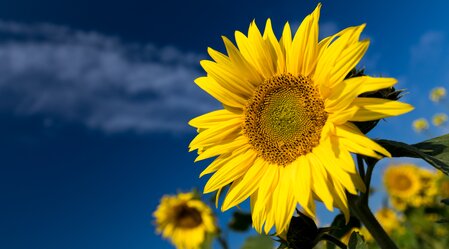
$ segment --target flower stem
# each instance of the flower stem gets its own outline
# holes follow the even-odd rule
[[[220,235],[217,239],[219,243],[223,249],[227,249],[229,248],[226,240],[221,236]]]
[[[398,249],[398,248],[393,241],[385,231],[379,223],[369,208],[368,203],[369,191],[371,179],[374,167],[378,160],[372,159],[365,159],[367,166],[367,170],[364,174],[364,180],[366,187],[366,193],[362,193],[359,195],[354,195],[348,194],[348,198],[349,206],[351,213],[355,216],[362,222],[379,245],[381,249]],[[362,163],[363,168],[363,159],[362,161],[358,155],[358,164]]]
[[[329,234],[323,234],[321,238],[330,242],[334,244],[340,248],[343,249],[347,249],[347,246],[342,242],[340,240]]]

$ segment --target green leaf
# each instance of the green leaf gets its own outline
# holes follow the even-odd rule
[[[446,205],[449,205],[449,198],[445,199],[442,199],[441,202]]]
[[[348,249],[368,249],[368,247],[366,243],[365,243],[363,239],[358,232],[353,232],[350,237],[348,244]]]
[[[217,234],[215,234],[207,233],[205,239],[202,244],[201,243],[200,249],[212,249],[212,245],[213,241],[217,236]]]
[[[251,229],[252,222],[252,218],[250,213],[243,212],[239,211],[235,211],[233,214],[233,216],[228,224],[228,227],[233,230],[235,231],[242,232],[247,231],[250,227]]]
[[[424,160],[437,169],[441,171],[447,175],[449,175],[449,134],[442,136],[438,137],[428,140],[416,144],[410,145],[400,142],[388,140],[378,140],[376,141],[391,153],[393,157],[405,157],[420,158]]]
[[[331,225],[332,230],[331,230],[330,234],[335,237],[337,238],[341,238],[342,237],[349,232],[352,228],[357,227],[361,227],[361,224],[359,220],[352,216],[351,216],[349,221],[346,225],[346,222],[343,214],[336,215]],[[335,244],[331,243],[327,243],[326,248],[327,249],[334,249],[336,248]]]
[[[273,241],[269,236],[263,235],[254,235],[256,236],[251,236],[246,239],[241,249],[273,249],[274,245]]]
[[[445,219],[441,219],[435,222],[439,223],[449,223],[449,219],[447,218],[443,218]]]

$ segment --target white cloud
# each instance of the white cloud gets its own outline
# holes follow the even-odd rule
[[[93,32],[76,31],[65,27],[48,24],[26,25],[18,23],[0,21],[0,109],[14,112],[20,115],[42,115],[52,119],[83,123],[89,127],[110,132],[117,132],[130,130],[138,132],[168,131],[175,132],[184,131],[188,128],[186,123],[190,118],[218,107],[217,103],[194,84],[193,80],[202,73],[198,65],[202,55],[184,52],[174,47],[158,48],[151,44],[125,44],[118,39]]]
[[[445,53],[444,55],[445,49],[445,42],[446,38],[444,33],[439,31],[428,31],[421,36],[418,43],[411,47],[411,60],[412,66],[434,65],[444,59]]]

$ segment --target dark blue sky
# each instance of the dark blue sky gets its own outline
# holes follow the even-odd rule
[[[195,153],[187,153],[187,146],[195,132],[185,123],[194,116],[218,108],[218,104],[194,86],[193,79],[203,74],[198,64],[209,46],[222,50],[220,35],[231,37],[235,29],[245,31],[254,18],[262,28],[266,18],[271,17],[277,34],[286,20],[297,26],[304,16],[315,8],[317,1],[259,1],[241,3],[237,1],[49,1],[14,0],[0,2],[0,159],[0,247],[7,249],[173,248],[155,234],[151,222],[151,214],[163,194],[202,187],[208,178],[197,180],[206,163],[193,164]],[[356,1],[323,1],[321,20],[323,34],[328,35],[348,26],[368,23],[365,34],[372,42],[362,66],[366,66],[368,74],[393,76],[400,80],[399,87],[409,89],[405,100],[417,106],[413,113],[384,122],[370,135],[413,142],[425,139],[424,135],[415,135],[410,127],[411,120],[423,116],[428,118],[437,111],[448,111],[430,103],[427,97],[429,89],[436,86],[447,86],[449,79],[449,22],[446,1],[435,1],[431,4],[420,1],[371,1],[367,3]],[[230,234],[233,247],[237,248],[243,236]],[[382,170],[378,169],[374,184],[379,184]],[[322,213],[325,221],[331,216]],[[378,207],[380,198],[372,204]],[[435,135],[444,131],[434,130]]]

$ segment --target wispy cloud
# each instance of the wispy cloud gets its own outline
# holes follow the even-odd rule
[[[428,31],[421,36],[417,44],[413,45],[410,50],[411,56],[411,61],[412,67],[424,67],[433,66],[441,64],[442,60],[446,57],[446,38],[444,33],[440,31]]]
[[[65,27],[48,24],[25,25],[20,23],[0,21],[0,109],[4,111],[12,111],[19,115],[42,115],[66,121],[82,123],[89,127],[109,132],[132,131],[143,132],[166,131],[177,132],[186,130],[188,119],[198,114],[217,108],[218,104],[194,85],[193,80],[202,73],[198,65],[199,60],[204,55],[184,52],[174,47],[157,47],[151,44],[133,44],[123,43],[119,39],[94,32],[77,31]]]

